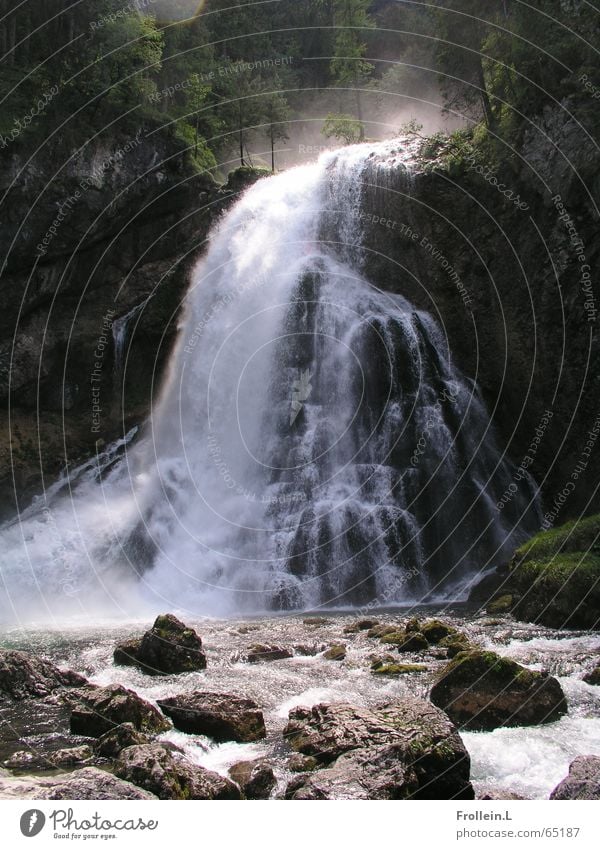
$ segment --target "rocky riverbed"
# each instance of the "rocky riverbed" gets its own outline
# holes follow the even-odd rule
[[[600,661],[600,632],[561,632],[515,621],[510,616],[490,617],[457,605],[451,608],[354,614],[300,615],[239,621],[189,620],[175,639],[155,627],[144,639],[159,667],[161,639],[170,653],[181,638],[177,668],[197,669],[168,675],[136,654],[150,622],[107,623],[56,629],[5,630],[0,636],[1,649],[25,651],[79,674],[100,689],[88,688],[75,676],[53,680],[51,668],[36,665],[15,677],[14,669],[0,663],[0,760],[4,797],[91,793],[88,798],[118,797],[120,785],[164,798],[453,798],[494,797],[546,798],[565,777],[576,756],[600,756],[600,686],[586,682]],[[119,643],[129,646],[136,662],[118,666],[112,658]],[[147,779],[148,773],[179,777],[174,783]],[[595,776],[593,760],[575,769]],[[466,698],[457,698],[456,686],[462,679]],[[464,682],[472,665],[475,671],[472,681]],[[115,741],[115,722],[122,738]],[[136,704],[135,693],[148,705]],[[196,645],[191,631],[202,637]]]

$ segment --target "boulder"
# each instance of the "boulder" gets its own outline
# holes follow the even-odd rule
[[[93,751],[91,747],[87,745],[82,745],[76,747],[66,748],[50,753],[47,758],[50,765],[57,769],[65,769],[82,765],[89,761],[93,758]]]
[[[241,799],[240,789],[232,781],[187,761],[181,754],[157,743],[129,747],[123,750],[115,762],[114,769],[116,776],[130,782],[162,799],[187,800]]]
[[[266,661],[274,661],[289,658],[293,656],[293,652],[289,649],[278,646],[269,646],[260,644],[256,644],[249,648],[246,658],[247,662],[252,663],[256,663]]]
[[[332,661],[343,661],[346,656],[346,647],[341,644],[333,644],[328,650],[324,652],[323,657],[324,659]]]
[[[367,638],[380,638],[388,634],[399,632],[397,626],[383,624],[379,624],[374,626],[367,631]]]
[[[442,640],[458,633],[455,627],[436,619],[425,621],[420,627],[420,632],[425,638],[430,645],[438,645]]]
[[[271,765],[264,759],[252,761],[241,761],[233,765],[229,770],[230,777],[240,788],[245,798],[254,800],[270,798],[272,791],[276,785],[276,779]]]
[[[594,756],[579,756],[570,764],[568,776],[550,793],[550,800],[600,800],[600,757]]]
[[[600,663],[594,669],[587,673],[583,677],[583,681],[591,685],[600,686]]]
[[[68,774],[50,777],[17,778],[0,776],[0,799],[78,800],[144,800],[157,799],[154,795],[137,787],[132,784],[96,767],[87,767]]]
[[[288,724],[284,730],[284,737],[293,749],[316,760],[323,768],[296,778],[286,790],[286,797],[296,799],[396,799],[415,798],[428,799],[475,798],[469,779],[470,765],[469,756],[455,728],[445,714],[427,702],[411,697],[406,697],[374,709],[361,708],[346,704],[321,704],[309,709],[301,707],[290,712]]]
[[[251,742],[264,738],[266,734],[263,714],[258,705],[253,700],[228,694],[198,691],[184,694],[158,701],[158,705],[165,714],[171,718],[175,727],[184,732],[209,736],[218,742],[232,741],[237,742]]]
[[[286,765],[288,770],[295,773],[308,772],[313,770],[319,767],[319,763],[316,758],[296,753],[289,758]]]
[[[344,633],[357,633],[361,631],[367,631],[371,630],[379,625],[379,622],[377,620],[369,619],[362,619],[351,623],[343,629]]]
[[[116,647],[113,657],[117,665],[135,666],[150,675],[167,675],[198,671],[206,668],[206,656],[202,649],[202,640],[198,634],[171,614],[166,614],[157,617],[151,629],[144,634],[142,638],[127,640]]]
[[[493,652],[476,650],[459,653],[441,672],[430,693],[431,701],[446,712],[457,725],[468,730],[489,730],[503,726],[523,726],[536,725],[554,721],[567,713],[567,704],[562,688],[556,679],[543,673],[531,671],[511,660],[501,657]]]
[[[68,670],[61,670],[52,663],[29,653],[20,651],[0,649],[0,698],[5,698],[17,701],[32,698],[43,698],[59,688],[70,688],[84,685],[88,682],[83,676]]]
[[[295,655],[306,656],[314,656],[326,650],[326,645],[314,643],[310,644],[297,644],[293,647]]]
[[[324,617],[315,616],[303,619],[303,625],[308,626],[322,626],[330,624],[331,620]]]
[[[392,645],[397,647],[399,652],[419,652],[425,650],[429,647],[428,640],[419,632],[395,631],[384,635],[381,639],[381,643],[385,645]]]
[[[137,745],[142,745],[150,742],[150,738],[144,734],[138,731],[132,723],[126,722],[113,728],[105,733],[96,740],[94,747],[94,751],[97,757],[105,758],[111,760],[117,757],[122,750],[130,746]]]
[[[473,646],[469,642],[468,638],[463,634],[459,632],[446,637],[439,642],[439,648],[442,648],[446,650],[446,655],[449,659],[464,651],[475,650]]]
[[[170,726],[160,711],[133,692],[120,685],[111,685],[104,687],[88,687],[74,691],[73,696],[75,703],[70,716],[70,728],[72,733],[92,737],[99,737],[122,723],[131,723],[139,732],[158,733],[168,730]]]

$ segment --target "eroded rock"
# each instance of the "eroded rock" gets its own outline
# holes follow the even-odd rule
[[[92,737],[100,737],[107,732],[124,723],[130,723],[139,731],[150,733],[159,733],[165,731],[170,727],[164,716],[152,705],[133,692],[120,685],[112,685],[104,687],[86,687],[73,692],[74,706],[71,712],[70,721],[71,733]]]
[[[188,800],[241,799],[240,789],[231,781],[215,773],[193,764],[186,760],[183,755],[171,750],[160,744],[150,744],[130,747],[123,750],[115,762],[115,775],[155,795],[160,799]]]
[[[252,700],[228,694],[198,691],[158,701],[158,705],[165,714],[171,718],[176,728],[187,733],[200,734],[208,736],[219,742],[231,741],[240,742],[251,742],[264,738],[266,734],[263,714],[258,704]]]

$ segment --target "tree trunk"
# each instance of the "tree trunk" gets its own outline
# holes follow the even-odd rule
[[[485,118],[486,124],[489,129],[493,130],[495,126],[495,118],[486,85],[482,61],[480,57],[477,63],[477,74],[481,101]]]

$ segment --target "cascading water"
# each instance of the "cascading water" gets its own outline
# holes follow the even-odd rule
[[[452,366],[441,332],[432,318],[403,299],[375,288],[361,273],[359,209],[362,179],[377,180],[374,150],[382,164],[392,156],[390,144],[350,147],[252,186],[215,230],[206,258],[199,264],[188,295],[186,313],[163,393],[140,443],[99,482],[86,482],[41,514],[4,534],[10,553],[2,572],[11,603],[22,610],[23,594],[54,612],[59,604],[48,596],[58,573],[69,565],[69,584],[85,594],[84,609],[94,594],[110,598],[116,607],[147,604],[210,614],[416,601],[455,592],[473,572],[502,559],[524,535],[538,526],[533,495],[516,495],[500,514],[495,504],[511,481],[513,470],[497,450],[486,411],[474,386]],[[52,533],[60,538],[51,554],[47,553],[49,514]]]

